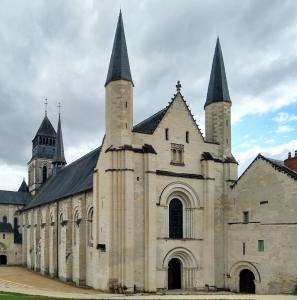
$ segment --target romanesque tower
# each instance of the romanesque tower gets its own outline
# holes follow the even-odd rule
[[[231,102],[229,94],[227,81],[222,52],[219,39],[218,37],[217,39],[210,78],[207,95],[205,106],[205,138],[207,142],[212,142],[220,144],[220,155],[224,158],[231,157]]]
[[[56,144],[56,132],[47,116],[46,112],[44,118],[32,142],[33,145],[32,150],[32,158],[28,163],[29,187],[29,191],[34,195],[41,185],[46,181],[48,177],[52,175],[53,166],[52,164],[54,156]]]
[[[105,85],[106,89],[106,119],[106,134],[107,144],[115,146],[118,146],[126,144],[131,144],[131,140],[133,123],[133,83],[131,75],[127,49],[125,37],[123,21],[121,12],[120,11],[114,42],[112,53]]]

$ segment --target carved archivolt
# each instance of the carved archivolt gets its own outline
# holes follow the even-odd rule
[[[201,205],[199,198],[197,194],[193,188],[189,185],[183,182],[173,182],[166,186],[162,192],[159,198],[159,205],[166,206],[168,206],[170,201],[174,198],[177,198],[181,200],[186,208],[199,208]]]

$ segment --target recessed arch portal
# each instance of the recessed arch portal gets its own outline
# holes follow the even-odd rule
[[[255,293],[257,289],[257,285],[261,283],[261,278],[260,273],[256,266],[252,263],[247,261],[240,261],[236,263],[230,268],[230,286],[229,286],[232,291],[247,293]]]
[[[178,289],[179,284],[181,289],[192,289],[194,286],[196,272],[198,269],[198,265],[196,260],[194,256],[191,251],[182,247],[178,247],[180,248],[175,248],[168,252],[163,261],[162,267],[167,273],[166,277],[167,281],[164,288],[173,289]],[[178,273],[173,276],[173,272]]]

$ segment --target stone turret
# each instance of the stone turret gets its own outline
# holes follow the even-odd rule
[[[128,55],[123,22],[121,11],[120,13],[117,25],[113,47],[110,63],[105,85],[106,89],[106,137],[107,145],[113,145],[114,148],[125,144],[131,144],[133,121],[133,83],[131,75]]]
[[[205,106],[205,137],[206,141],[220,144],[220,155],[224,157],[231,157],[231,106],[232,104],[230,99],[227,81],[222,52],[219,39],[218,37],[217,40],[213,60],[210,78]]]

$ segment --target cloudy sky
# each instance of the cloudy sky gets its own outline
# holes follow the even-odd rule
[[[44,98],[49,98],[48,115],[54,126],[57,127],[57,102],[62,101],[62,121],[66,158],[69,163],[99,145],[104,132],[104,86],[119,10],[122,8],[132,75],[134,82],[134,124],[164,107],[175,92],[176,81],[181,80],[182,92],[197,120],[199,126],[204,133],[204,106],[216,38],[220,36],[232,105],[233,153],[240,163],[240,173],[259,152],[270,157],[285,159],[287,152],[297,150],[297,1],[293,0],[201,1],[188,0],[112,1],[79,0],[27,1],[1,0],[0,7],[0,189],[17,190],[23,177],[27,178],[27,163],[31,156],[31,142],[44,116]]]

